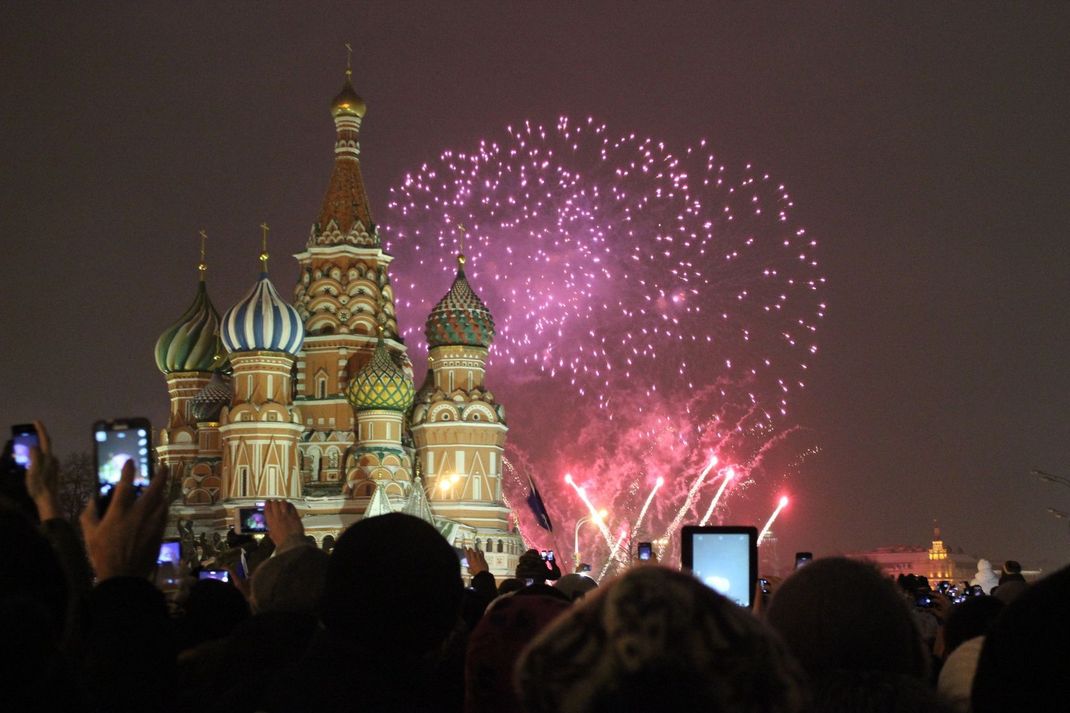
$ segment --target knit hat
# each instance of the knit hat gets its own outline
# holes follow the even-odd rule
[[[516,682],[523,709],[531,713],[576,713],[587,711],[711,710],[773,713],[798,711],[802,702],[802,673],[778,637],[758,619],[689,575],[659,566],[636,567],[577,603],[538,636],[517,662]]]

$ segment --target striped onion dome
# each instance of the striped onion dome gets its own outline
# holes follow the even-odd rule
[[[463,270],[464,256],[458,257],[458,269],[456,277],[449,291],[433,308],[427,319],[425,332],[429,347],[462,345],[488,348],[495,334],[495,328],[493,318],[489,310],[468,283]]]
[[[266,272],[262,272],[260,278],[247,295],[223,315],[221,334],[224,345],[231,352],[260,351],[273,351],[296,355],[300,350],[304,337],[304,328],[297,310],[281,298],[270,281]]]
[[[376,348],[369,362],[357,372],[351,381],[347,390],[347,400],[356,411],[382,409],[406,412],[413,404],[415,389],[413,382],[395,362],[380,335]]]
[[[211,371],[217,368],[222,349],[219,333],[220,317],[207,295],[206,284],[203,280],[199,282],[194,301],[181,317],[158,338],[155,347],[155,357],[158,368],[165,374],[176,372]]]
[[[233,391],[228,381],[223,378],[217,371],[209,382],[192,398],[192,412],[195,422],[217,422],[222,409],[232,401]]]

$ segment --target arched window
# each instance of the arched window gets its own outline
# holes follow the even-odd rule
[[[499,539],[497,545],[497,550],[498,554],[503,552],[504,543],[503,541]]]

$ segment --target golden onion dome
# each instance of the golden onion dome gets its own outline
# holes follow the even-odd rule
[[[345,115],[347,114],[359,117],[363,117],[366,110],[366,103],[356,92],[347,73],[347,76],[343,87],[341,91],[333,100],[331,110],[333,116]]]

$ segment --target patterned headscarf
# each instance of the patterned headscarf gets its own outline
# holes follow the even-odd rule
[[[799,711],[804,700],[801,671],[775,633],[747,612],[687,574],[651,565],[638,567],[586,597],[536,638],[519,660],[515,677],[521,701],[528,713],[582,713],[614,711],[690,710],[777,713]]]

